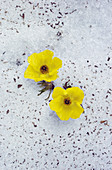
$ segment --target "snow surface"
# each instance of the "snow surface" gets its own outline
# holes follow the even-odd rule
[[[53,170],[51,169],[66,170],[112,170],[112,0],[53,0],[0,0],[0,66],[1,70],[0,77],[0,170],[12,170],[16,169],[21,170]],[[59,57],[63,62],[63,66],[59,71],[59,78],[54,82],[56,86],[62,87],[65,82],[70,79],[73,86],[78,86],[82,88],[85,94],[83,105],[85,111],[79,119],[66,121],[62,121],[57,117],[55,112],[51,111],[49,107],[49,102],[44,101],[48,95],[48,91],[37,97],[39,86],[32,80],[24,79],[24,72],[28,65],[27,61],[27,57],[33,53],[42,51],[48,49],[54,51],[55,56]]]

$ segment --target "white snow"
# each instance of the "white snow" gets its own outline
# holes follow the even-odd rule
[[[32,170],[50,170],[54,169],[63,170],[83,170],[87,169],[96,170],[112,170],[112,0],[94,0],[90,1],[82,0],[62,0],[53,1],[45,0],[38,1],[30,0],[0,0],[0,65],[1,69],[0,84],[0,170],[15,170],[13,169],[23,170],[27,169]],[[54,51],[54,55],[63,60],[63,66],[59,71],[59,78],[54,83],[56,87],[58,86],[62,87],[64,83],[68,80],[75,86],[81,87],[85,94],[83,105],[85,111],[80,118],[75,120],[71,119],[67,121],[61,121],[57,116],[49,107],[49,100],[47,103],[45,99],[48,95],[48,91],[37,97],[39,86],[32,80],[24,79],[24,72],[28,65],[27,60],[28,56],[35,52],[39,52],[48,49]],[[22,85],[19,89],[17,85]]]

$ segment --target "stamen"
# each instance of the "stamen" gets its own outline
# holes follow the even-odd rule
[[[64,99],[64,104],[69,105],[71,104],[71,100],[69,98],[65,98],[67,99]]]
[[[41,66],[40,70],[42,74],[47,74],[49,71],[48,67],[46,65],[42,65],[44,66]]]

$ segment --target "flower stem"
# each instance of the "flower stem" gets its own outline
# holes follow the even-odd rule
[[[49,82],[44,81],[40,82],[37,84],[41,86],[39,87],[45,87],[42,89],[38,91],[41,92],[37,95],[39,96],[44,92],[48,90],[50,90],[49,94],[47,98],[44,100],[48,100],[51,94],[51,93],[55,86],[54,86],[53,82]]]
[[[52,92],[51,88],[48,96],[45,100],[48,100],[51,94],[51,90]]]
[[[69,80],[66,82],[65,83],[63,87],[66,91],[67,88],[69,88],[73,87],[71,85],[67,85],[70,80]]]

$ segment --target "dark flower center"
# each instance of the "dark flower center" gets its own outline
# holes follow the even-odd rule
[[[46,65],[42,65],[44,66],[41,66],[40,70],[42,74],[47,74],[49,70],[47,66]]]
[[[71,100],[68,98],[66,99],[64,99],[64,104],[69,105],[71,104]]]

